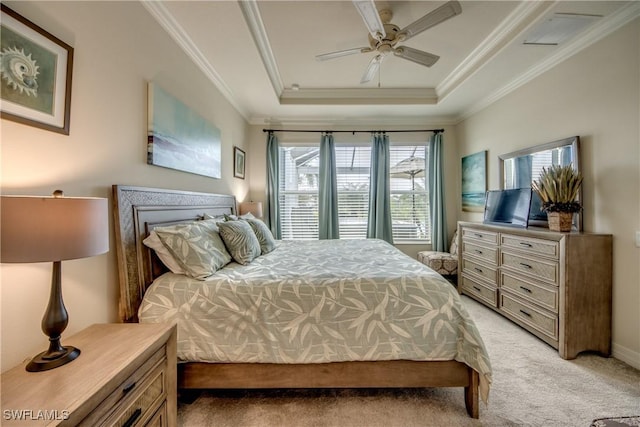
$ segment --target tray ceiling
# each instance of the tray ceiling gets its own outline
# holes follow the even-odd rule
[[[392,55],[385,57],[379,71],[370,82],[361,85],[360,80],[375,52],[356,54],[319,62],[315,55],[369,45],[367,28],[352,1],[265,1],[143,1],[147,9],[247,120],[252,124],[295,123],[367,124],[454,123],[488,105],[531,79],[640,16],[640,1],[460,1],[463,12],[407,40],[404,45],[441,56],[435,65],[426,67]],[[402,28],[445,3],[441,1],[377,1],[377,10],[388,9],[394,13],[391,22]],[[548,43],[556,33],[564,37],[558,44],[524,44],[538,39]],[[583,24],[570,18],[588,16]]]

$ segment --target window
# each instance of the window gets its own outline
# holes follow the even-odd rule
[[[318,147],[280,147],[280,195],[281,229],[283,239],[299,239],[306,240],[318,238],[318,181],[319,151]]]
[[[318,239],[318,206],[319,150],[318,146],[283,146],[280,150],[280,202],[283,239]],[[407,145],[395,144],[390,147],[391,183],[391,206],[394,242],[411,242],[428,240],[430,235],[429,229],[428,196],[426,185],[426,166],[427,150],[425,145]],[[366,238],[368,211],[371,149],[369,145],[347,145],[336,143],[336,153],[339,221],[341,239]]]
[[[366,238],[367,229],[369,194],[370,164],[371,150],[369,146],[335,146],[336,153],[338,201],[338,208],[340,235],[341,239]]]
[[[390,149],[391,180],[390,181],[391,207],[394,241],[421,241],[430,240],[430,224],[427,179],[427,149],[425,145],[402,146],[392,145]]]

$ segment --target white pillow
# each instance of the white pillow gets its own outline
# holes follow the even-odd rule
[[[158,257],[167,268],[172,272],[176,274],[185,274],[184,269],[180,265],[174,258],[165,245],[164,245],[155,231],[151,231],[148,237],[143,240],[143,244],[150,248],[154,250]]]

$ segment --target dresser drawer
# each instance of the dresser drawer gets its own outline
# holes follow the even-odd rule
[[[156,412],[153,416],[145,425],[145,427],[165,427],[169,426],[167,412],[166,403],[163,403],[162,405]]]
[[[482,300],[493,307],[497,307],[497,290],[495,287],[489,286],[479,281],[473,279],[465,275],[462,275],[461,286],[462,291],[472,295],[476,298]]]
[[[462,240],[472,239],[495,245],[499,244],[498,243],[498,233],[494,232],[476,229],[470,228],[462,228]]]
[[[529,281],[501,272],[501,289],[509,291],[529,301],[537,304],[545,308],[550,310],[554,313],[558,314],[558,288],[551,286],[546,286],[539,284],[535,284]]]
[[[501,234],[501,245],[504,247],[508,247],[526,251],[529,252],[551,257],[558,259],[559,257],[559,243],[554,241],[545,240],[533,238],[516,236],[507,234]]]
[[[80,425],[84,426],[113,425],[120,416],[119,415],[128,407],[135,403],[139,396],[145,393],[151,379],[150,377],[159,370],[163,372],[167,364],[166,353],[166,349],[164,346],[157,351],[123,382],[105,399],[95,408],[89,416],[82,420]],[[164,384],[162,388],[166,394],[166,392]],[[163,374],[161,377],[164,382],[165,378]]]
[[[473,260],[463,255],[462,264],[462,271],[468,273],[474,274],[483,277],[493,283],[497,283],[498,278],[497,271],[495,267],[488,266],[484,263]]]
[[[166,379],[164,366],[159,366],[144,382],[141,386],[140,393],[136,399],[122,411],[118,411],[107,421],[106,425],[110,426],[123,427],[143,425],[153,416],[160,405],[166,398]]]
[[[516,318],[522,323],[534,329],[555,341],[558,341],[558,317],[542,310],[536,308],[522,300],[512,297],[506,293],[501,293],[499,308],[503,311]]]
[[[539,259],[535,259],[508,252],[503,250],[500,254],[502,267],[523,273],[537,279],[541,279],[553,284],[558,285],[559,281],[559,267],[558,262],[550,261],[546,261]]]
[[[498,259],[498,252],[497,248],[493,247],[482,246],[468,241],[463,241],[462,248],[463,254],[468,254],[472,256],[480,258],[486,261],[492,265],[497,265]]]

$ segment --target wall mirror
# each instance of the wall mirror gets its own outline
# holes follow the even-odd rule
[[[500,189],[510,189],[531,187],[531,183],[538,178],[542,168],[554,165],[571,165],[580,172],[580,160],[579,137],[575,136],[556,141],[505,154],[499,156]],[[529,221],[529,226],[548,227],[546,212],[541,211],[541,202],[538,196],[534,193],[532,198]],[[582,231],[582,211],[573,216],[573,230]],[[578,196],[578,201],[582,202],[582,187]]]

